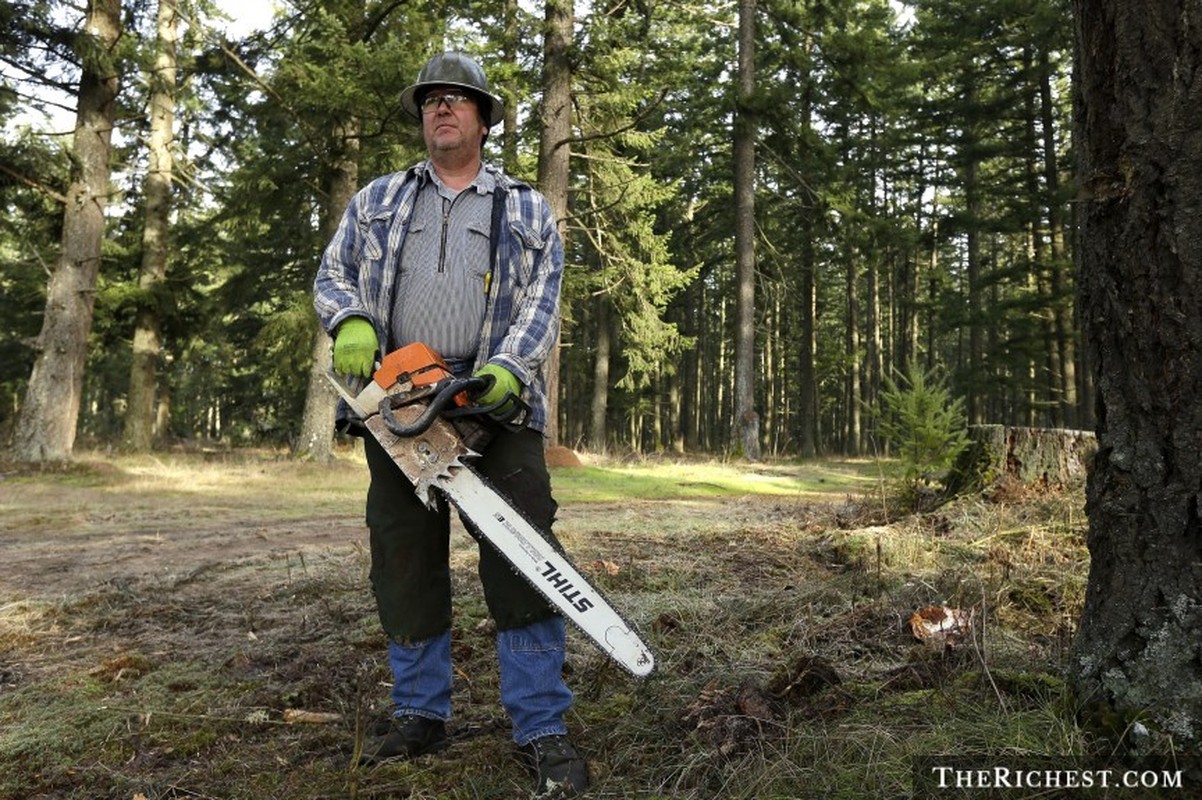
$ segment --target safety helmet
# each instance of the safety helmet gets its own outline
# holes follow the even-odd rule
[[[402,108],[413,117],[420,120],[421,116],[420,103],[427,90],[440,86],[455,87],[469,90],[480,100],[481,110],[490,127],[500,122],[504,117],[503,100],[491,93],[487,79],[481,66],[468,56],[457,52],[444,52],[431,57],[419,72],[416,82],[402,91],[400,98]]]

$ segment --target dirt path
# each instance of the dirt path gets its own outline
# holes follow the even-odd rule
[[[175,580],[214,565],[354,548],[366,542],[357,492],[339,489],[339,495],[322,495],[320,477],[300,476],[309,482],[266,493],[260,488],[289,480],[287,471],[268,469],[244,469],[228,484],[219,484],[213,473],[128,475],[65,474],[52,481],[0,478],[0,601],[55,597],[83,592],[106,583],[139,580]]]
[[[0,480],[0,601],[56,598],[83,593],[106,584],[136,581],[174,583],[201,570],[318,554],[344,554],[368,546],[358,490],[341,491],[338,502],[317,502],[311,510],[271,494],[229,491],[198,491],[188,496],[174,487],[117,491],[110,486],[56,485]],[[750,513],[773,515],[773,506],[754,512],[734,501],[727,500],[674,503],[633,502],[576,504],[561,509],[557,530],[563,535],[582,534],[582,550],[591,550],[599,538],[701,524],[719,526],[741,522]],[[313,496],[309,490],[296,492],[300,497]]]
[[[179,527],[156,525],[113,530],[114,525],[95,525],[69,531],[21,531],[0,524],[0,597],[12,599],[56,596],[81,591],[104,583],[150,579],[177,579],[208,567],[249,559],[267,559],[318,552],[351,549],[364,540],[363,529],[352,520],[343,516],[294,521],[260,522],[250,525],[205,522]]]

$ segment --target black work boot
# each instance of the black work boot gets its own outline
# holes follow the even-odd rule
[[[567,798],[579,796],[587,787],[589,783],[587,764],[566,736],[552,735],[536,739],[519,749],[524,763],[536,777],[534,796],[540,798]]]
[[[444,721],[410,714],[392,718],[388,733],[384,736],[366,743],[359,762],[364,765],[378,763],[391,758],[414,758],[418,756],[443,750],[447,745]]]

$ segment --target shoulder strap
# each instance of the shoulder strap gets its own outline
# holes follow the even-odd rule
[[[490,231],[489,275],[495,271],[501,224],[507,193],[498,180],[494,187]]]
[[[489,237],[489,268],[485,278],[485,295],[489,295],[492,287],[497,266],[497,255],[501,230],[501,223],[508,192],[497,180],[492,193],[493,198]],[[505,279],[504,274],[500,278]]]

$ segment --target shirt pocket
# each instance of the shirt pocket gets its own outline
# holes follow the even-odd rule
[[[364,232],[364,255],[368,262],[374,264],[382,261],[387,250],[387,243],[391,226],[392,214],[382,214],[369,219]]]
[[[490,257],[490,237],[487,225],[476,223],[467,223],[464,241],[467,275],[475,282],[482,284],[491,270]]]
[[[400,242],[398,256],[395,260],[395,269],[398,275],[407,276],[414,274],[432,273],[438,271],[441,267],[437,241],[430,238],[438,235],[437,226],[415,219],[408,225]]]
[[[535,266],[546,242],[539,233],[519,220],[515,220],[510,222],[510,229],[515,243],[519,250],[519,257],[515,259],[511,257],[510,262],[518,267],[512,278],[518,287],[526,287],[532,282]]]

